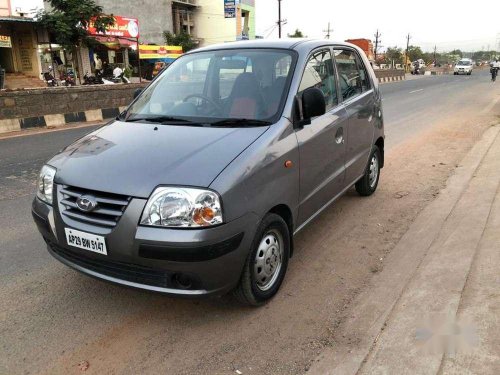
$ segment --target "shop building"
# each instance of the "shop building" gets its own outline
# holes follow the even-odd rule
[[[42,70],[40,58],[38,51],[40,40],[44,37],[43,33],[32,18],[11,16],[0,16],[0,67],[6,71],[5,88],[18,88],[26,85],[37,86],[42,85],[41,76]]]
[[[195,15],[196,32],[196,36],[199,41],[200,46],[204,46],[217,43],[222,43],[241,40],[255,39],[255,0],[196,0],[198,5]]]
[[[144,0],[141,6],[133,6],[130,2],[111,0],[96,0],[98,4],[103,7],[105,13],[117,15],[133,15],[141,26],[141,44],[150,44],[161,45],[165,43],[163,34],[166,30],[176,34],[184,32],[189,34],[202,46],[239,40],[255,39],[255,0]]]
[[[164,44],[163,31],[173,31],[173,14],[172,10],[174,1],[168,0],[144,0],[139,4],[127,1],[107,0],[96,0],[97,4],[103,7],[104,13],[109,14],[132,17],[136,18],[140,27],[141,39],[141,43],[146,44]]]

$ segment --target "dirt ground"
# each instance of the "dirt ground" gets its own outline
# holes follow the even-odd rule
[[[350,302],[368,282],[373,275],[383,269],[385,259],[421,209],[437,196],[454,168],[487,127],[495,123],[495,119],[484,116],[480,122],[477,117],[464,112],[388,151],[377,194],[368,198],[361,198],[351,190],[296,237],[296,250],[280,293],[266,307],[251,309],[239,306],[229,297],[214,300],[196,301],[172,299],[136,291],[133,298],[120,298],[120,307],[134,311],[124,320],[120,321],[96,339],[69,351],[56,354],[57,359],[41,372],[48,374],[88,373],[97,374],[115,373],[230,374],[239,371],[244,374],[300,374],[305,372],[324,347],[341,343],[344,338],[336,336],[336,329],[349,311]],[[69,284],[82,283],[90,289],[89,293],[106,285],[69,272],[64,278]]]

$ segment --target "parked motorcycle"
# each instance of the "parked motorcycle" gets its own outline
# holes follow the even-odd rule
[[[130,81],[126,76],[125,78],[124,72],[123,72],[118,75],[114,75],[114,76],[109,78],[109,80],[116,84],[121,83],[130,83]]]
[[[97,75],[92,75],[87,71],[83,77],[84,83],[83,81],[83,85],[87,85],[104,84],[104,82],[100,73],[95,74]]]
[[[125,77],[123,72],[116,76],[112,75],[105,75],[98,73],[94,76],[86,72],[83,78],[84,80],[84,85],[101,84],[109,84],[130,83],[130,80],[126,77]]]
[[[66,72],[65,72],[61,74],[60,79],[60,84],[63,86],[75,86],[76,84],[74,74]]]
[[[52,67],[49,67],[49,70],[46,72],[41,73],[48,87],[54,87],[58,85],[56,80],[52,73],[53,70]]]

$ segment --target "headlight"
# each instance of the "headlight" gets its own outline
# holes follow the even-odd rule
[[[201,189],[177,187],[159,187],[153,193],[147,203],[141,219],[141,224],[144,225],[168,227],[204,227],[216,225],[223,222],[222,212],[220,198],[215,192]]]
[[[53,202],[52,195],[53,197],[53,183],[54,177],[56,173],[56,169],[48,165],[44,165],[41,170],[39,176],[37,186],[37,197],[41,200],[51,205]]]

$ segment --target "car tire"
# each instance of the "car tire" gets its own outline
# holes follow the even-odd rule
[[[379,148],[374,144],[363,177],[356,182],[355,187],[359,195],[364,196],[370,196],[376,191],[380,177],[381,155]]]
[[[288,264],[290,253],[290,234],[288,226],[282,217],[276,214],[269,213],[262,220],[257,230],[238,285],[233,293],[237,300],[245,305],[258,306],[263,304],[272,298],[278,291],[285,276]]]

